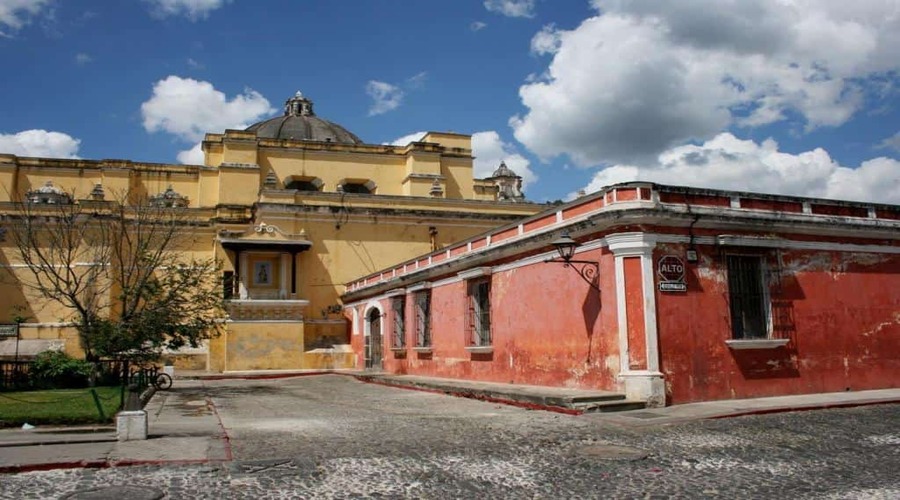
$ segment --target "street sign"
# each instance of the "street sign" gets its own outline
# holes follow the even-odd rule
[[[18,324],[11,324],[9,325],[0,325],[0,337],[18,337]]]
[[[658,289],[661,291],[676,291],[681,292],[686,291],[685,274],[685,265],[681,258],[672,255],[668,255],[660,258],[658,262],[657,271],[659,279]]]

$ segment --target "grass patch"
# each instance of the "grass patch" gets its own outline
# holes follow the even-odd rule
[[[0,392],[0,427],[20,426],[24,423],[35,425],[55,425],[101,423],[111,422],[118,409],[120,401],[120,386],[95,387],[105,418],[101,418],[96,405],[89,389],[63,389],[36,391]]]

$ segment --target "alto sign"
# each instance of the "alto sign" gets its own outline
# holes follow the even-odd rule
[[[673,291],[682,292],[686,291],[685,274],[685,266],[682,258],[670,255],[660,257],[657,267],[657,272],[659,280],[658,287],[659,291],[669,292]]]

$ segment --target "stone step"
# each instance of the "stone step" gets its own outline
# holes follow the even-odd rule
[[[575,405],[588,404],[611,401],[618,401],[626,399],[625,395],[621,393],[616,393],[608,392],[610,393],[581,396],[572,396],[563,398],[568,405]]]
[[[630,400],[624,399],[591,403],[584,403],[572,406],[572,409],[580,410],[585,413],[601,413],[622,412],[642,409],[646,408],[646,402],[639,400]]]
[[[438,391],[458,396],[530,404],[540,406],[562,408],[579,412],[608,411],[620,411],[643,408],[644,402],[627,400],[624,394],[598,390],[583,390],[536,386],[491,383],[409,376],[395,376],[378,373],[355,374],[358,379],[390,385]]]

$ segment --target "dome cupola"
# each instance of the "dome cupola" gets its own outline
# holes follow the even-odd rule
[[[245,130],[256,132],[258,138],[342,143],[343,144],[362,144],[363,141],[343,127],[327,120],[317,117],[313,109],[313,102],[299,91],[285,102],[283,116],[272,118],[252,125]]]

